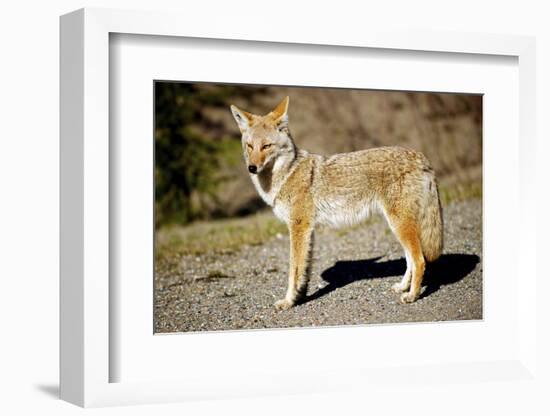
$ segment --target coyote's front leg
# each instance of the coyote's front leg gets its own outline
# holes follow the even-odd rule
[[[290,245],[289,275],[288,288],[285,298],[280,300],[275,303],[276,309],[289,309],[305,296],[309,279],[310,265],[310,259],[313,242],[313,231],[314,223],[312,217],[312,213],[302,205],[299,209],[291,213],[289,223]]]

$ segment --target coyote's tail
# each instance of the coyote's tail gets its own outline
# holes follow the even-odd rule
[[[419,221],[420,225],[420,240],[422,249],[424,256],[427,261],[434,261],[440,256],[443,248],[443,226],[442,211],[440,202],[437,182],[433,173],[429,172],[426,176],[426,190],[421,202],[420,217]]]

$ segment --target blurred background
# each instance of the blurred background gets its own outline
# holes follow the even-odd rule
[[[225,218],[245,217],[266,208],[254,189],[244,165],[239,131],[229,110],[229,105],[233,104],[253,113],[264,114],[272,110],[285,95],[290,96],[289,118],[290,129],[297,146],[312,152],[326,155],[388,145],[400,145],[422,151],[431,162],[439,179],[443,203],[473,197],[481,197],[482,181],[482,97],[478,95],[312,88],[247,86],[239,85],[155,82],[155,136],[156,228],[179,226]]]

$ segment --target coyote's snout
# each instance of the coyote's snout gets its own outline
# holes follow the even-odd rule
[[[385,147],[335,155],[327,157],[310,153],[296,148],[288,127],[288,111],[289,99],[287,96],[275,109],[265,116],[255,115],[231,106],[231,110],[241,132],[244,157],[253,182],[262,199],[273,208],[275,214],[288,225],[290,237],[290,256],[288,289],[285,298],[276,302],[275,307],[286,310],[294,305],[305,295],[309,278],[310,260],[315,224],[324,224],[337,227],[356,224],[363,221],[374,211],[381,212],[404,249],[407,265],[407,269],[401,281],[392,287],[395,292],[402,293],[401,301],[405,303],[415,302],[419,295],[426,261],[434,261],[441,254],[443,242],[443,225],[437,184],[434,172],[425,156],[419,152],[399,147]]]

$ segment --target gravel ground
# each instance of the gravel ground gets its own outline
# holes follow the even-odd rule
[[[428,265],[421,298],[412,304],[400,304],[398,295],[391,291],[391,285],[401,279],[406,267],[402,249],[382,219],[377,219],[363,226],[343,231],[324,229],[318,230],[313,255],[312,273],[307,297],[301,304],[287,311],[276,311],[272,304],[284,296],[286,290],[288,257],[288,236],[279,236],[262,245],[242,247],[240,251],[229,254],[207,254],[199,256],[184,256],[176,269],[163,270],[158,266],[155,273],[155,332],[211,331],[216,330],[324,326],[337,325],[482,319],[482,200],[474,199],[448,205],[444,208],[445,236],[444,255],[436,262]]]

